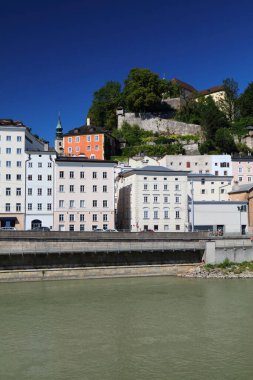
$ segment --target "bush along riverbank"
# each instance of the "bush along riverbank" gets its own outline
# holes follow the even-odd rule
[[[182,275],[183,277],[194,278],[219,278],[223,279],[244,278],[253,278],[253,262],[249,262],[235,263],[231,262],[226,258],[223,263],[213,265],[209,264],[205,265],[203,264],[195,268],[191,268],[188,272]]]

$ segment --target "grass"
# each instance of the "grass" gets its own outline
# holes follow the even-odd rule
[[[224,272],[229,273],[227,272],[232,272],[236,274],[239,274],[246,271],[253,271],[253,262],[251,261],[249,262],[245,261],[241,263],[236,263],[229,261],[230,260],[226,258],[222,263],[218,264],[207,264],[205,265],[205,269],[208,271],[213,271],[211,270],[219,269]]]

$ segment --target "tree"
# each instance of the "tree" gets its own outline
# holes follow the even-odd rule
[[[232,122],[238,117],[239,106],[238,101],[238,84],[235,80],[231,78],[226,78],[228,79],[223,80],[224,90],[224,98],[222,98],[218,101],[218,105],[220,109],[226,116],[229,121]]]
[[[142,143],[142,139],[149,136],[153,136],[153,133],[150,131],[148,131],[141,129],[137,124],[131,125],[126,122],[124,122],[121,128],[113,131],[112,135],[116,138],[119,139],[124,139],[126,142],[128,146],[133,146],[138,145]]]
[[[248,86],[244,92],[240,97],[239,100],[240,116],[243,117],[253,117],[253,82],[251,82]]]
[[[125,86],[123,94],[126,107],[128,111],[133,112],[157,112],[161,111],[165,109],[169,109],[169,106],[162,102],[163,94],[167,94],[171,89],[171,85],[169,81],[162,79],[156,74],[147,69],[135,68],[130,71],[126,80],[125,81]]]
[[[122,104],[122,99],[121,86],[119,82],[109,81],[102,87],[94,93],[92,106],[90,108],[88,112],[88,118],[90,116],[92,124],[101,127],[111,130],[117,127],[117,120],[116,111],[117,107]]]
[[[227,153],[229,154],[237,152],[237,149],[232,135],[229,129],[224,128],[220,128],[222,129],[217,130],[215,134],[215,140],[216,146],[220,149],[221,153]]]

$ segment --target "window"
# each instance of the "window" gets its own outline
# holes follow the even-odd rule
[[[72,192],[74,192],[74,185],[70,185],[69,187],[69,191]]]
[[[158,203],[158,196],[154,196],[154,203]]]
[[[32,168],[33,167],[33,163],[31,162],[29,162],[28,165],[29,168]]]
[[[74,231],[74,225],[72,224],[70,225],[69,226],[69,231]]]
[[[168,196],[165,196],[164,199],[164,203],[168,203],[168,199],[169,200]]]
[[[205,189],[201,189],[201,194],[205,194],[206,193]]]
[[[103,185],[103,192],[107,192],[107,185]]]
[[[180,225],[176,225],[176,230],[179,231],[180,229]]]
[[[21,210],[21,203],[16,203],[16,212],[20,212]]]
[[[175,186],[175,191],[179,191],[180,190],[180,186],[181,185],[177,184]]]
[[[11,179],[11,174],[6,174],[6,181],[10,181]]]
[[[191,163],[190,162],[186,162],[186,167],[189,168],[191,167]]]
[[[84,214],[80,214],[80,221],[84,221],[85,219],[85,215]]]
[[[22,153],[22,149],[21,148],[17,148],[16,152],[18,153],[16,154],[21,154]]]
[[[221,194],[225,194],[225,192],[226,194],[225,189],[221,189]]]
[[[22,140],[22,136],[17,136],[17,142],[21,142]]]
[[[217,175],[218,177],[219,173],[218,171],[217,171],[215,171],[215,175]]]
[[[94,138],[96,142],[99,141],[99,135],[95,135]]]
[[[250,177],[248,177],[248,182],[251,182],[252,178]]]
[[[22,166],[22,162],[21,161],[17,161],[16,163],[17,167],[21,167]]]
[[[74,171],[70,171],[69,174],[69,178],[74,178]]]
[[[59,185],[59,192],[64,192],[64,185]]]
[[[5,206],[5,212],[10,212],[10,203],[6,203]]]
[[[201,180],[201,185],[204,185],[205,183],[205,179],[203,177]]]
[[[180,219],[180,212],[181,211],[177,210],[176,209],[175,216],[176,219]]]
[[[215,189],[211,189],[211,193],[214,194],[215,193]]]
[[[97,145],[95,145],[95,150],[98,151],[99,150],[99,146]]]
[[[47,188],[47,195],[50,196],[52,195],[52,188]]]
[[[85,225],[84,224],[80,224],[80,231],[85,231]]]
[[[64,178],[64,171],[60,171],[59,174],[59,178]]]
[[[32,188],[28,188],[28,195],[31,196],[32,194]]]
[[[158,210],[154,210],[154,219],[158,219]]]
[[[97,200],[93,200],[93,201],[92,205],[93,203],[93,207],[97,207]]]
[[[108,207],[108,201],[107,200],[103,200],[103,207]]]
[[[108,221],[108,215],[107,214],[103,214],[103,221]]]
[[[6,161],[6,167],[11,167],[11,161]]]
[[[157,179],[157,177],[154,177],[153,180],[156,181]]]
[[[68,147],[68,153],[72,153],[72,147]]]
[[[88,142],[92,141],[91,140],[91,136],[89,135],[87,135],[86,140]]]
[[[107,172],[103,172],[103,179],[106,179],[107,177]]]
[[[144,196],[144,203],[148,203],[148,197],[146,196]]]
[[[146,209],[144,209],[144,211],[143,215],[144,219],[148,219],[149,217],[149,211]]]
[[[108,224],[103,224],[103,230],[107,230],[108,228]]]
[[[80,200],[80,208],[84,208],[85,206],[85,200]]]
[[[42,168],[42,162],[38,162],[38,167],[41,168]]]
[[[62,222],[64,221],[64,214],[59,214],[59,221]]]
[[[64,206],[64,200],[59,200],[59,208],[63,208]]]
[[[75,149],[77,153],[78,152],[80,151],[80,147],[76,147]]]
[[[239,182],[242,182],[242,177],[240,177],[238,178]]]
[[[164,209],[164,219],[169,219],[169,210],[168,209]]]
[[[38,175],[38,181],[42,181],[42,175]]]
[[[98,178],[97,177],[97,172],[93,172],[92,177],[94,179]]]
[[[6,136],[6,141],[11,141],[11,136]]]
[[[224,170],[224,175],[227,176],[228,174],[227,173],[229,172],[225,171]]]
[[[90,159],[96,159],[96,156],[93,154],[91,154],[90,157]]]
[[[73,208],[75,204],[74,200],[70,200],[69,203],[69,207],[72,208]]]
[[[52,181],[52,175],[48,175],[47,178],[48,181]]]
[[[93,192],[97,192],[97,185],[93,185]]]
[[[144,180],[147,180],[147,177],[144,177]]]
[[[80,174],[80,178],[83,178],[81,179],[85,178],[84,173],[85,175],[84,171],[81,171]]]
[[[32,175],[29,174],[28,177],[28,181],[31,181],[32,179]]]
[[[72,143],[72,137],[68,137],[68,142],[71,143]]]
[[[148,190],[148,184],[144,184],[144,190]]]
[[[37,210],[40,211],[42,210],[42,203],[38,203],[37,206]]]
[[[168,185],[166,184],[164,184],[164,190],[168,190]]]
[[[89,144],[87,147],[87,151],[90,151],[91,150],[91,146]]]
[[[69,221],[75,221],[75,215],[73,214],[69,214]]]
[[[165,233],[167,231],[169,231],[169,225],[164,225],[164,229]]]
[[[96,221],[97,221],[97,214],[93,214],[92,217],[93,222]]]
[[[16,188],[16,196],[21,196],[21,188]]]
[[[6,154],[11,154],[11,148],[6,148]]]
[[[50,162],[48,162],[48,166],[49,168],[52,167],[52,163]]]
[[[42,188],[38,188],[37,190],[37,194],[38,196],[42,196]]]
[[[9,187],[7,187],[5,192],[6,196],[11,196],[11,188]]]
[[[28,210],[31,211],[32,211],[32,203],[28,203]]]
[[[75,137],[75,142],[78,143],[80,142],[80,137],[78,136]]]
[[[52,209],[52,204],[51,203],[47,203],[47,211],[51,211]]]
[[[84,185],[80,185],[80,192],[83,193],[85,192],[85,186]]]
[[[154,190],[158,190],[158,185],[156,184],[154,184]]]

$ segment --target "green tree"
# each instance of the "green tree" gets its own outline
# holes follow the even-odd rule
[[[92,105],[88,112],[88,116],[91,120],[92,124],[107,129],[111,130],[117,127],[117,121],[116,110],[118,106],[122,105],[123,98],[122,100],[121,86],[119,82],[109,81],[102,87],[94,93]]]
[[[239,89],[238,88],[238,84],[235,80],[231,78],[226,78],[228,79],[223,80],[224,90],[224,98],[222,98],[218,101],[218,105],[220,109],[226,116],[229,121],[232,122],[238,117],[239,113],[238,93]]]
[[[240,97],[239,99],[239,103],[240,113],[241,117],[253,117],[253,82],[251,82],[243,93]]]
[[[168,94],[172,89],[171,83],[169,81],[162,79],[156,74],[147,69],[139,68],[135,68],[130,71],[126,80],[125,81],[125,85],[123,93],[126,109],[131,112],[157,112],[162,111],[169,108],[169,106],[162,102],[164,94]]]
[[[121,128],[113,131],[112,135],[116,138],[119,139],[124,139],[126,142],[128,146],[133,146],[141,144],[143,140],[143,138],[151,136],[154,134],[150,131],[146,131],[142,129],[137,125],[136,124],[132,125],[131,125],[126,122],[124,122]]]
[[[217,130],[215,134],[215,141],[216,145],[219,149],[221,153],[227,153],[229,154],[237,152],[237,149],[232,135],[229,129],[225,128],[220,128],[222,129]]]

